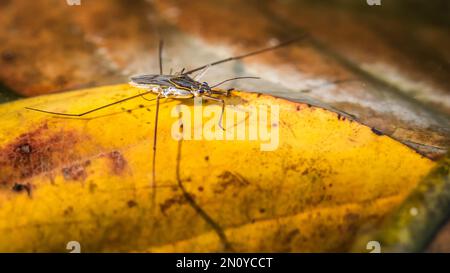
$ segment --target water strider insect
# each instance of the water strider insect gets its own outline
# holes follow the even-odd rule
[[[145,91],[145,92],[132,96],[80,113],[65,113],[55,112],[29,107],[25,109],[56,115],[63,116],[80,117],[105,108],[139,97],[151,101],[156,100],[156,109],[154,130],[153,145],[152,176],[153,198],[154,199],[155,189],[156,185],[155,181],[156,153],[157,133],[159,109],[159,102],[162,97],[172,99],[190,99],[196,97],[201,97],[207,100],[215,101],[221,103],[222,109],[219,121],[219,127],[223,129],[222,124],[222,120],[225,107],[225,103],[223,99],[212,95],[228,95],[228,90],[227,92],[212,89],[226,82],[241,79],[260,79],[257,77],[236,77],[225,80],[210,86],[208,83],[199,81],[209,68],[216,65],[227,62],[241,59],[279,48],[288,45],[301,39],[303,37],[299,37],[294,39],[285,41],[273,46],[265,48],[245,54],[224,59],[207,64],[185,72],[184,69],[175,74],[163,75],[162,53],[163,45],[162,39],[159,44],[159,68],[160,74],[154,74],[142,75],[131,77],[129,84]],[[152,93],[158,95],[153,99],[146,99],[144,95]],[[201,72],[194,77],[189,76],[197,71]]]

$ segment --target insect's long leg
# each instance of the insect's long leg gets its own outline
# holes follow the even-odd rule
[[[163,72],[162,55],[164,42],[162,41],[164,40],[160,40],[159,43],[159,65],[160,75],[164,74],[163,73]]]
[[[153,146],[153,150],[152,169],[152,200],[153,204],[155,204],[156,196],[156,155],[157,135],[158,122],[159,112],[159,107],[161,94],[158,94],[158,95],[156,99],[156,107],[155,120],[154,129]]]
[[[156,107],[155,120],[154,129],[153,148],[152,169],[152,204],[155,204],[156,198],[156,158],[157,136],[158,123],[159,113],[159,109],[161,93],[158,93],[158,94],[156,98]],[[164,46],[163,40],[160,40],[159,45],[159,61],[160,75],[164,74],[163,73],[162,54],[163,48],[163,44]]]
[[[35,108],[31,107],[25,107],[26,109],[40,112],[50,114],[62,116],[80,117],[99,110],[118,104],[127,101],[144,95],[149,93],[153,93],[150,91],[146,91],[146,92],[136,95],[119,100],[112,103],[107,104],[94,109],[89,110],[84,112],[75,114],[76,113],[65,113],[49,111]],[[155,100],[156,99],[146,99],[150,101]]]
[[[233,57],[231,57],[221,60],[210,63],[196,68],[183,73],[182,74],[182,75],[186,75],[191,74],[194,72],[201,70],[208,66],[212,66],[231,61],[236,60],[242,59],[247,57],[259,54],[265,52],[273,50],[287,45],[297,41],[306,36],[301,36],[296,38],[282,42],[274,46],[269,47],[255,51],[245,54]]]
[[[225,131],[225,130],[222,125],[222,120],[225,108],[225,101],[223,99],[207,96],[205,95],[201,97],[206,99],[214,101],[219,102],[222,104],[222,108],[221,113],[218,124],[221,129]]]

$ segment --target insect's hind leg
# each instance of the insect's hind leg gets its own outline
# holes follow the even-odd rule
[[[81,117],[83,116],[97,111],[120,103],[136,98],[141,96],[142,97],[146,94],[151,93],[151,91],[147,91],[143,93],[142,93],[119,100],[99,107],[80,113],[65,113],[50,111],[40,109],[31,107],[25,107],[26,109],[43,113],[57,115],[61,116],[76,117]],[[147,99],[147,100],[151,101],[148,99]]]

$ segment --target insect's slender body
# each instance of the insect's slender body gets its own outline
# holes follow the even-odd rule
[[[159,102],[159,98],[164,97],[164,98],[181,99],[190,99],[194,97],[201,97],[205,99],[220,102],[222,106],[222,111],[219,120],[219,127],[223,129],[222,124],[222,119],[224,111],[225,103],[223,99],[211,96],[211,95],[216,94],[222,95],[225,93],[221,91],[215,91],[205,82],[200,82],[192,78],[187,74],[180,73],[175,75],[152,74],[142,75],[131,77],[129,84],[140,89],[157,94],[157,105]],[[235,77],[221,82],[213,86],[214,87],[219,85],[227,81],[241,79],[260,79],[257,77]],[[196,78],[204,74],[200,73]],[[204,70],[205,73],[209,66]]]
[[[187,75],[173,76],[175,75],[157,75],[151,74],[149,75],[142,75],[134,77],[131,77],[130,85],[142,89],[147,90],[160,95],[166,98],[186,99],[195,97],[203,95],[211,95],[211,88],[205,83],[201,83],[193,79]]]

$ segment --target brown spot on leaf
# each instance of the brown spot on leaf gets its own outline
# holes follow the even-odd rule
[[[23,183],[14,183],[12,190],[15,192],[23,192],[25,191],[30,197],[31,195],[31,184],[29,183],[21,184]]]
[[[358,220],[360,216],[357,214],[353,213],[350,213],[346,214],[344,218],[345,218],[345,221],[354,222]]]
[[[68,180],[83,181],[85,180],[87,176],[86,167],[90,165],[90,161],[88,160],[84,162],[71,165],[72,166],[62,168],[62,172],[65,179]]]
[[[71,206],[67,207],[63,212],[63,215],[66,216],[71,215],[69,214],[73,214],[74,210],[75,209]]]
[[[130,208],[136,207],[138,205],[136,201],[132,200],[130,200],[127,202],[127,206]]]
[[[163,214],[166,214],[166,211],[174,205],[178,204],[179,205],[183,204],[187,202],[185,197],[182,195],[178,195],[166,200],[165,201],[165,202],[161,204],[160,205],[160,209]]]
[[[111,164],[113,172],[116,174],[121,174],[126,167],[127,165],[127,161],[119,151],[113,151],[108,154],[108,158],[110,159],[112,164]]]
[[[1,55],[1,59],[6,63],[11,63],[15,61],[17,57],[17,55],[12,51],[6,50],[8,51],[3,51]]]
[[[69,81],[67,79],[64,75],[60,75],[56,77],[54,81],[55,86],[59,87],[60,88],[61,88],[67,85]]]
[[[213,191],[216,193],[221,193],[231,186],[233,187],[237,187],[239,188],[247,186],[250,184],[246,179],[239,174],[238,173],[234,173],[227,171],[226,171],[221,174],[217,177],[222,181],[217,185],[217,188]]]
[[[91,181],[89,184],[89,191],[92,193],[94,193],[96,190],[98,186],[93,182]]]
[[[290,245],[291,243],[297,235],[300,235],[300,233],[299,229],[294,229],[292,230],[286,234],[286,237],[285,235],[283,242],[284,240],[285,245]]]
[[[58,167],[74,160],[73,150],[72,147],[78,142],[78,138],[74,132],[70,131],[61,131],[50,134],[47,132],[48,127],[46,123],[40,126],[36,129],[20,135],[0,149],[0,180],[0,184],[7,185],[23,180],[42,173],[49,172]]]

